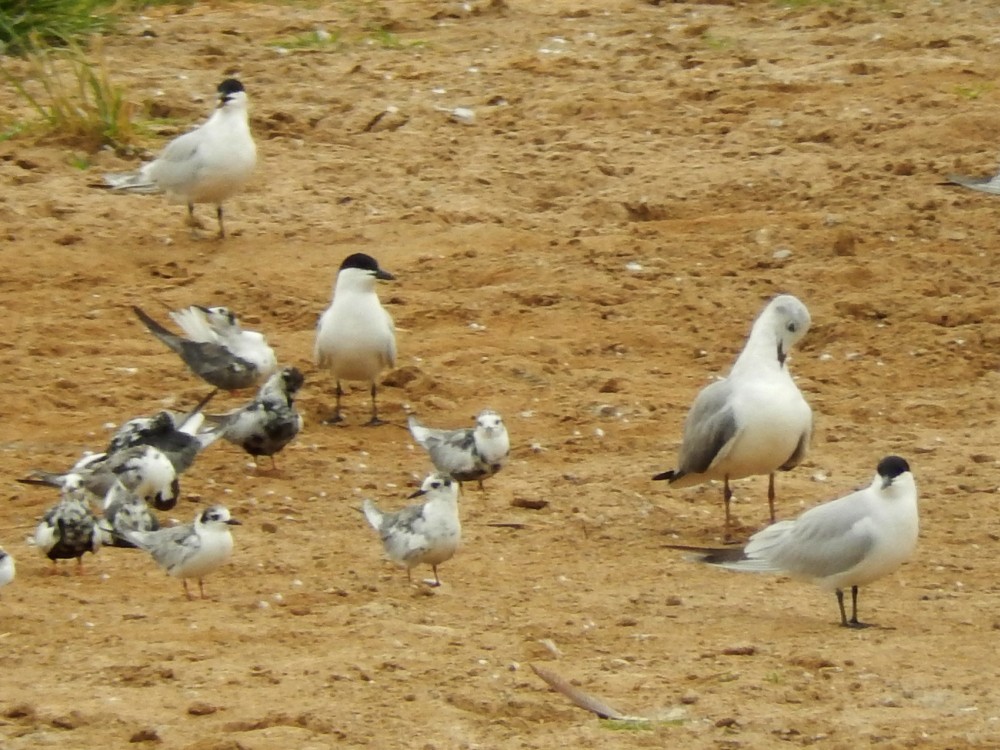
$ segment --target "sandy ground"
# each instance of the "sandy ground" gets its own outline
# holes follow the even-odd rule
[[[999,11],[991,0],[775,4],[485,0],[463,4],[417,1],[312,5],[212,2],[153,11],[104,44],[117,81],[176,125],[148,138],[151,152],[209,111],[216,82],[235,73],[247,84],[262,164],[251,188],[228,204],[228,240],[191,239],[180,208],[155,197],[117,196],[87,187],[105,170],[133,167],[139,159],[83,152],[72,143],[23,137],[0,144],[4,399],[0,400],[5,501],[0,509],[0,541],[18,560],[18,579],[0,593],[0,748],[122,747],[131,742],[167,748],[770,748],[777,747],[984,748],[1000,746],[996,645],[1000,619],[997,501],[998,274],[995,254],[1000,199],[940,184],[945,173],[992,173],[997,161]],[[257,471],[237,448],[212,446],[183,478],[184,498],[169,516],[185,522],[209,502],[224,502],[242,521],[231,563],[207,580],[208,600],[193,602],[143,554],[111,548],[87,559],[85,574],[50,575],[48,561],[23,541],[56,494],[15,482],[34,467],[65,468],[127,418],[194,403],[207,390],[131,317],[132,303],[159,314],[194,303],[229,305],[270,338],[282,362],[303,368],[305,433],[279,457],[277,472]],[[731,364],[761,306],[778,291],[796,293],[810,308],[814,324],[790,364],[817,416],[809,459],[777,480],[782,518],[868,482],[884,454],[909,458],[921,489],[922,534],[915,559],[861,593],[861,616],[880,626],[856,632],[838,628],[835,599],[808,584],[697,567],[666,544],[719,542],[722,514],[719,486],[673,490],[649,477],[673,465],[686,409],[699,389]],[[482,491],[467,486],[461,504],[465,543],[436,589],[406,584],[356,510],[363,496],[399,508],[429,467],[404,428],[408,411],[437,426],[463,426],[485,405],[504,414],[514,443],[512,463]],[[368,395],[357,387],[345,398],[346,427],[320,425],[332,407],[332,382],[311,364],[312,332],[343,256],[370,252],[398,278],[378,288],[399,329],[399,367],[381,393],[386,426],[367,429]],[[622,711],[658,720],[645,726],[607,723],[571,705],[531,672],[532,663],[553,670]],[[737,482],[735,511],[748,530],[766,522],[766,477]],[[31,113],[5,88],[0,105],[11,119]],[[320,28],[332,34],[325,44],[292,45]],[[451,118],[454,107],[473,110],[471,125]],[[235,407],[242,398],[222,394],[213,407]]]

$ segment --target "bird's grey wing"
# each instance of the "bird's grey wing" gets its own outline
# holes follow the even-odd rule
[[[395,366],[397,354],[397,348],[396,344],[394,322],[391,315],[383,309],[390,334],[386,343],[386,348],[384,354],[386,363],[390,368]]]
[[[948,175],[947,178],[949,182],[975,190],[992,194],[1000,194],[1000,174],[989,177],[973,177],[958,175]]]
[[[811,509],[793,521],[783,522],[766,528],[752,537],[745,550],[748,557],[766,558],[778,568],[792,575],[813,578],[822,578],[849,570],[863,560],[876,542],[869,525],[864,522],[870,512],[861,495],[862,491]],[[778,527],[790,525],[790,530],[783,534]]]
[[[739,430],[730,399],[732,390],[728,380],[721,380],[708,385],[698,394],[685,421],[680,458],[676,478],[688,474],[696,474],[706,472],[723,449],[735,438]]]
[[[143,170],[149,179],[164,190],[181,189],[195,181],[204,165],[200,150],[204,139],[203,133],[197,129],[178,137],[170,142],[156,160],[147,165]]]
[[[156,562],[169,571],[185,561],[188,557],[199,549],[201,545],[200,538],[189,524],[150,532],[126,532],[125,537],[137,546],[148,551]]]
[[[428,547],[426,537],[423,533],[422,528],[424,521],[424,505],[412,505],[394,513],[383,513],[380,534],[386,550],[393,557],[407,561],[427,551]]]
[[[477,470],[478,466],[473,427],[447,431],[441,430],[431,431],[426,441],[426,447],[434,465],[440,470],[456,476]]]
[[[798,465],[804,458],[808,450],[811,441],[812,425],[812,421],[810,417],[810,422],[807,428],[801,435],[794,451],[787,461],[779,467],[783,472],[791,469]]]

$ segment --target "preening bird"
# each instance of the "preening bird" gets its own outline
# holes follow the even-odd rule
[[[789,470],[802,461],[809,447],[813,423],[811,410],[788,371],[787,360],[790,349],[807,333],[811,320],[807,308],[793,295],[779,295],[766,305],[753,325],[749,338],[727,377],[712,383],[698,393],[685,421],[677,468],[654,475],[653,480],[669,480],[671,485],[680,488],[693,486],[711,480],[722,480],[725,509],[725,537],[729,539],[731,524],[730,504],[732,496],[730,480],[765,474],[769,476],[768,497],[771,520],[775,519],[774,472]]]

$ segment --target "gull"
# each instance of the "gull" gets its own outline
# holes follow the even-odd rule
[[[787,358],[791,347],[804,336],[810,326],[810,316],[806,307],[793,295],[779,295],[767,304],[754,323],[747,342],[727,377],[703,388],[695,399],[685,421],[677,468],[654,475],[653,480],[669,480],[671,485],[682,488],[720,479],[724,482],[725,534],[728,542],[731,526],[730,503],[732,496],[729,481],[761,474],[769,474],[768,497],[771,519],[775,520],[774,499],[774,472],[789,470],[800,463],[808,450],[812,428],[812,412],[788,371]]]
[[[382,306],[375,291],[376,279],[393,280],[395,276],[380,268],[375,258],[362,253],[356,253],[347,257],[341,264],[333,292],[332,302],[319,319],[314,347],[315,359],[321,368],[331,370],[336,380],[336,409],[326,423],[342,422],[340,407],[342,394],[341,380],[370,382],[372,407],[370,425],[382,424],[376,406],[377,379],[382,370],[395,366],[396,346],[393,319]]]
[[[120,483],[128,490],[154,505],[160,510],[169,510],[175,506],[180,493],[180,488],[177,474],[171,461],[163,452],[151,445],[136,445],[108,453],[89,454],[80,459],[68,472],[62,473],[36,470],[28,477],[17,481],[26,484],[38,484],[61,487],[76,483],[95,496],[103,498],[115,483]]]
[[[670,545],[669,547],[697,553],[696,560],[733,570],[778,573],[815,583],[825,590],[835,592],[840,612],[842,626],[855,628],[866,627],[857,618],[857,601],[859,588],[893,572],[911,556],[916,546],[918,533],[918,494],[914,478],[906,461],[898,456],[890,455],[879,461],[874,479],[868,487],[809,509],[793,520],[785,520],[766,527],[753,535],[742,549],[727,548],[713,549]],[[851,587],[853,616],[847,618],[844,603],[844,590]]]
[[[136,546],[126,539],[127,532],[137,532],[154,531],[160,528],[159,521],[149,508],[145,500],[138,494],[130,490],[121,481],[116,481],[108,491],[103,502],[103,520],[99,524],[102,534],[102,544],[107,546],[126,547]]]
[[[509,437],[501,415],[491,409],[484,409],[477,415],[475,427],[448,430],[431,428],[421,424],[415,416],[410,415],[408,423],[411,434],[416,442],[427,450],[436,469],[450,475],[460,482],[477,480],[482,490],[482,480],[496,473],[507,463],[510,451]]]
[[[995,175],[983,177],[974,177],[959,175],[947,175],[946,179],[951,183],[982,192],[996,195],[1000,195],[1000,173]]]
[[[276,356],[262,334],[254,331],[244,331],[233,313],[224,307],[207,308],[195,306],[169,313],[186,334],[187,338],[172,333],[137,306],[133,306],[133,312],[152,334],[179,356],[191,372],[215,387],[227,390],[236,390],[255,386],[268,377],[277,369]]]
[[[33,543],[52,561],[77,558],[78,572],[82,572],[82,556],[87,552],[96,553],[101,545],[101,534],[97,519],[91,511],[83,488],[78,484],[68,484],[62,489],[60,501],[46,512],[34,532]]]
[[[2,548],[0,548],[0,589],[13,581],[16,574],[16,570],[14,558]]]
[[[382,512],[368,498],[363,501],[363,511],[369,523],[380,535],[387,558],[406,569],[409,582],[411,569],[420,564],[431,564],[434,574],[433,586],[441,586],[436,567],[453,557],[461,541],[461,526],[458,514],[458,488],[456,480],[443,473],[433,473],[424,480],[420,489],[410,495],[411,499],[419,497],[426,498],[423,502],[408,506],[397,512]]]
[[[222,203],[242,189],[249,180],[256,165],[256,147],[248,125],[248,100],[243,84],[236,79],[228,78],[217,87],[219,102],[211,117],[199,127],[178,137],[169,143],[157,159],[144,165],[136,172],[104,175],[106,186],[117,191],[140,193],[165,193],[171,203],[186,203],[188,208],[188,224],[193,227],[199,226],[194,216],[194,204],[211,203],[216,205],[220,239],[225,237]]]
[[[120,427],[110,441],[106,453],[113,454],[120,450],[137,445],[150,445],[160,450],[169,459],[178,475],[190,468],[198,454],[222,436],[222,430],[214,429],[198,432],[204,420],[201,410],[214,395],[214,391],[199,402],[191,412],[179,419],[167,411],[162,411],[151,417],[141,417],[130,420]]]
[[[271,376],[251,402],[240,408],[223,415],[206,415],[206,419],[216,424],[224,439],[243,448],[245,452],[252,456],[256,467],[258,456],[269,456],[274,470],[275,466],[274,456],[284,448],[302,429],[303,419],[294,406],[294,397],[305,381],[300,369],[293,367],[285,367]]]
[[[156,563],[166,570],[168,574],[182,579],[185,593],[188,599],[192,598],[187,583],[187,578],[198,578],[200,596],[204,599],[203,578],[226,563],[231,555],[233,544],[230,526],[242,523],[231,517],[229,509],[220,505],[213,505],[200,512],[192,523],[151,531],[125,531],[124,536],[127,541],[150,553]]]

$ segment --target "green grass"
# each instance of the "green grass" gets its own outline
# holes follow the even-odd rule
[[[956,96],[966,100],[976,100],[993,89],[992,83],[983,83],[978,85],[970,86],[960,85],[955,87],[954,92]]]
[[[97,41],[89,52],[72,43],[64,48],[38,48],[26,54],[27,70],[17,78],[5,68],[0,68],[0,78],[5,79],[38,117],[37,121],[14,125],[17,131],[38,130],[90,151],[106,144],[119,148],[134,144],[137,133],[132,122],[134,108],[128,100],[124,89],[112,81]]]
[[[110,0],[0,0],[0,51],[7,54],[22,55],[39,46],[59,46],[66,45],[89,35],[106,31],[113,27],[116,19],[112,11]]]

